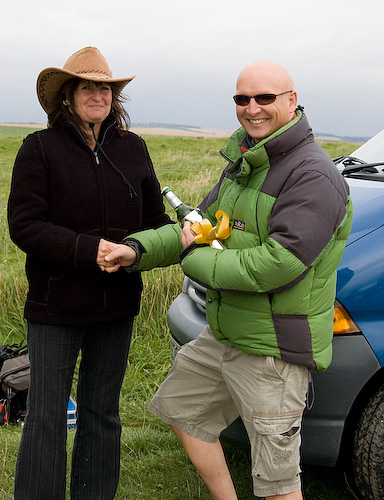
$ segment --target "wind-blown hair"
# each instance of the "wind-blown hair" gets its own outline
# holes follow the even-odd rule
[[[79,84],[82,79],[75,77],[65,82],[60,89],[55,99],[52,107],[52,111],[48,116],[47,128],[52,128],[56,123],[60,116],[64,115],[65,116],[77,125],[80,130],[82,129],[82,121],[75,111],[74,102],[74,94]],[[123,94],[116,89],[116,85],[112,82],[93,82],[96,86],[100,86],[106,83],[111,86],[112,92],[112,96],[111,113],[114,117],[117,123],[117,130],[120,135],[123,135],[129,129],[130,123],[130,117],[122,104],[128,99]],[[67,105],[64,104],[65,101]]]

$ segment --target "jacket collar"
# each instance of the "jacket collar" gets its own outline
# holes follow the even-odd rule
[[[230,162],[228,173],[236,175],[238,182],[246,182],[252,168],[268,167],[271,162],[272,158],[283,157],[291,150],[297,146],[301,141],[313,140],[313,134],[302,107],[298,107],[296,111],[296,117],[283,127],[278,130],[273,134],[256,144],[247,151],[243,152],[242,148],[248,141],[246,130],[242,127],[235,131],[228,141],[227,145],[221,150],[221,154]]]
[[[69,135],[77,142],[83,145],[87,145],[84,136],[76,124],[67,117],[63,115],[57,120],[57,126],[67,133]],[[111,113],[102,123],[100,130],[99,137],[100,142],[103,143],[113,132],[116,126],[116,121]]]
[[[296,109],[296,117],[283,127],[278,130],[273,134],[255,144],[252,138],[249,137],[245,129],[241,127],[235,131],[229,139],[225,147],[221,150],[221,154],[232,163],[236,162],[243,155],[247,158],[265,146],[269,156],[272,155],[285,153],[296,146],[298,141],[305,137],[314,136],[301,106]],[[242,150],[248,148],[248,151]]]

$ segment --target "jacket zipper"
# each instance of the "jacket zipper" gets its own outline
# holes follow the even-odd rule
[[[70,125],[74,128],[81,139],[88,148],[89,148],[89,146],[84,137],[82,133],[79,129],[74,123],[70,121]],[[115,126],[116,122],[117,121],[113,121],[105,130],[103,134],[102,140],[98,143],[102,146],[105,140],[107,134],[109,130]],[[100,159],[98,154],[98,150],[94,151],[93,152],[94,158],[97,165],[100,165]]]
[[[110,129],[114,126],[116,122],[112,122],[105,130],[102,138],[98,143],[101,147],[103,145],[107,134]],[[99,165],[100,165],[100,159],[98,153],[99,149],[95,149],[97,150],[93,151],[94,156],[96,164]]]

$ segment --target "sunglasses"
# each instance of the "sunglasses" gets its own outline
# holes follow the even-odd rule
[[[291,89],[290,91],[286,91],[279,94],[260,94],[255,96],[237,95],[233,96],[234,102],[235,100],[236,105],[241,106],[247,106],[250,102],[252,98],[255,99],[256,103],[260,105],[267,105],[271,104],[275,101],[277,97],[283,95],[287,93],[293,92]]]

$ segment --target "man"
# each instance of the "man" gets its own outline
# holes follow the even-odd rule
[[[207,287],[207,318],[209,326],[197,339],[181,349],[172,369],[150,404],[150,410],[171,425],[215,500],[233,500],[237,497],[219,440],[220,432],[240,415],[248,433],[252,449],[252,475],[255,495],[272,499],[297,500],[302,498],[300,476],[300,428],[311,370],[325,370],[331,361],[333,312],[337,268],[351,228],[352,208],[347,185],[329,158],[315,142],[302,108],[297,107],[297,96],[290,74],[278,64],[268,61],[258,61],[244,68],[238,77],[235,100],[238,119],[242,127],[234,133],[221,153],[229,162],[218,183],[199,205],[204,214],[214,224],[216,210],[222,209],[231,219],[232,230],[223,250],[196,244],[188,223],[181,229],[173,225],[132,235],[106,258],[106,271],[113,272],[120,266],[134,266],[141,270],[176,262],[182,249],[180,260],[185,274]]]

